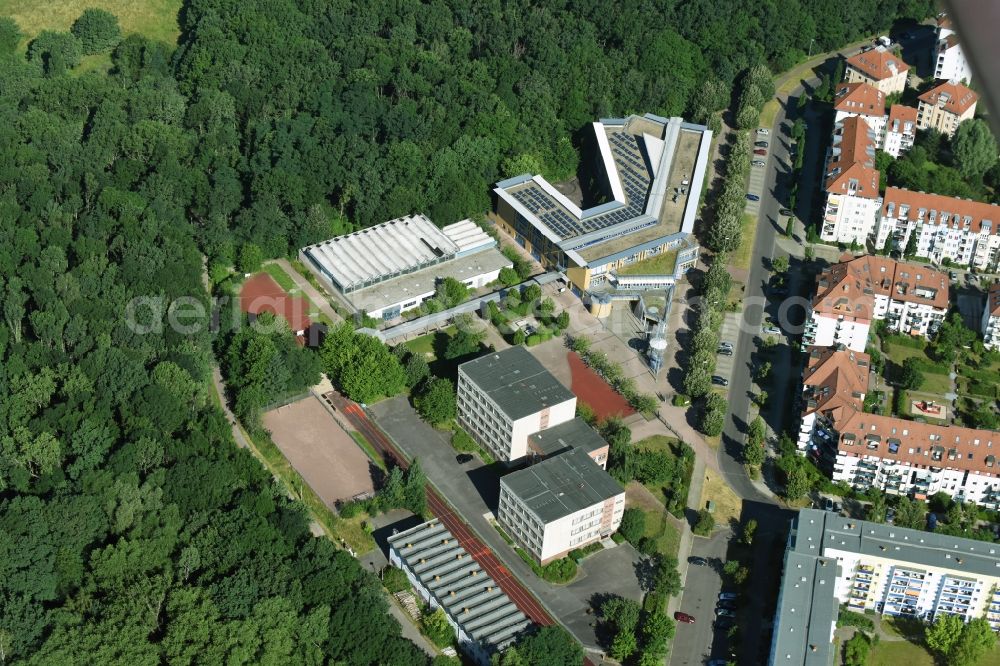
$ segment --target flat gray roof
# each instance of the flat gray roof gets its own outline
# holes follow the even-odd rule
[[[402,563],[431,595],[434,600],[469,637],[493,650],[501,650],[512,642],[531,622],[440,521],[436,518],[430,521],[394,535],[388,539],[389,546],[399,557]]]
[[[834,583],[838,574],[837,560],[827,556],[828,548],[894,560],[900,563],[952,570],[969,575],[1000,576],[1000,544],[858,520],[815,509],[802,509],[793,523],[781,585],[771,658],[774,665],[797,664],[825,666],[834,658],[828,638],[831,624],[836,618],[839,602],[834,596]]]
[[[548,406],[555,405],[574,398],[574,394],[564,386],[534,357],[522,346],[515,346],[506,350],[488,354],[460,365],[459,370],[481,390],[485,392],[510,419],[516,420],[537,412]]]
[[[512,262],[494,247],[465,255],[461,255],[442,263],[402,276],[391,279],[344,295],[357,310],[371,313],[398,304],[402,304],[436,290],[437,281],[451,277],[461,282],[511,266]]]
[[[616,496],[624,492],[623,487],[589,457],[585,450],[575,448],[500,478],[502,485],[544,523],[549,523]]]
[[[529,438],[532,447],[545,456],[552,456],[572,448],[579,448],[589,453],[595,450],[608,446],[608,444],[593,427],[581,418],[577,418],[532,434]]]

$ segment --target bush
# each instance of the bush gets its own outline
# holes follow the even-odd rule
[[[411,589],[409,579],[404,571],[394,566],[388,566],[383,569],[381,573],[383,585],[389,592],[394,594],[400,592]]]
[[[515,550],[524,562],[527,563],[535,574],[546,581],[558,584],[568,583],[575,578],[577,571],[577,565],[575,561],[567,557],[562,558],[553,561],[543,566],[539,565],[532,556],[518,546]]]
[[[625,509],[619,529],[619,533],[628,541],[634,545],[642,538],[646,528],[646,517],[644,512],[640,509],[631,507]]]
[[[362,513],[364,509],[363,505],[358,502],[348,502],[341,507],[339,511],[340,517],[346,520],[352,519]]]
[[[544,341],[540,335],[536,333],[531,335],[526,338],[525,343],[528,346],[534,346],[539,344]]]
[[[715,526],[714,516],[706,509],[704,509],[699,512],[699,518],[693,529],[694,534],[702,536],[707,536],[711,533]]]
[[[863,630],[870,631],[874,631],[874,622],[869,618],[862,614],[845,609],[840,609],[837,621],[837,627],[846,626],[852,626]]]
[[[581,560],[594,553],[603,550],[604,546],[599,540],[581,549],[575,549],[571,550],[568,556],[573,561],[578,564]]]

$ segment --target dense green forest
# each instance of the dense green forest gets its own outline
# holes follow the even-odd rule
[[[15,24],[0,20],[0,473],[0,661],[28,663],[289,663],[418,664],[427,661],[388,616],[378,581],[330,542],[310,537],[307,518],[247,452],[237,449],[209,388],[213,335],[207,324],[184,330],[168,324],[178,312],[155,307],[182,297],[209,309],[202,277],[204,254],[214,277],[250,244],[276,256],[351,224],[360,226],[412,211],[426,211],[443,224],[485,208],[491,180],[528,169],[560,178],[575,171],[577,133],[594,117],[641,110],[704,118],[729,104],[732,83],[747,66],[764,59],[779,71],[813,43],[817,51],[885,27],[894,16],[926,14],[928,1],[863,2],[698,0],[689,2],[632,2],[613,8],[602,2],[426,2],[368,3],[321,0],[190,0],[181,12],[181,41],[177,48],[133,35],[121,39],[105,17],[93,17],[70,33],[42,32],[23,52]],[[316,372],[315,360],[299,356],[283,333],[271,338],[236,333],[219,344],[235,387],[248,392],[284,390]],[[113,49],[111,72],[74,72],[83,54]],[[269,376],[272,359],[279,359],[289,375]]]

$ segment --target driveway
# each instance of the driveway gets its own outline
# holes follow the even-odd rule
[[[710,562],[707,566],[688,565],[682,601],[679,610],[693,616],[696,620],[694,624],[678,623],[670,659],[670,666],[689,666],[705,664],[712,657],[725,658],[726,632],[720,629],[717,636],[713,627],[715,606],[722,586],[721,572],[725,562],[730,530],[724,529],[716,532],[711,538],[695,537],[690,555],[705,558]]]
[[[506,542],[489,522],[498,504],[499,478],[495,472],[477,459],[463,465],[458,464],[447,434],[436,430],[422,421],[403,396],[369,406],[369,411],[378,424],[411,459],[417,458],[427,477],[447,500],[458,514],[510,570],[541,602],[549,613],[570,630],[586,648],[598,649],[593,616],[587,612],[595,595],[614,594],[641,601],[642,594],[636,573],[636,566],[643,558],[630,546],[625,544],[594,554],[582,563],[580,573],[573,583],[565,586],[555,586],[539,579]]]

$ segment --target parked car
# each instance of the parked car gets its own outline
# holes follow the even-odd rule
[[[732,610],[737,610],[737,605],[735,600],[724,600],[717,603],[717,610],[721,609]]]
[[[956,280],[957,278],[958,277],[956,272],[954,271],[949,271],[949,278],[952,280]]]
[[[714,374],[711,378],[711,383],[715,385],[722,386],[729,386],[729,381],[725,378]]]
[[[716,615],[719,617],[724,617],[735,618],[735,611],[724,608],[716,608]]]
[[[761,160],[756,160],[752,162],[752,166],[757,167],[763,167],[767,164],[763,161]]]
[[[726,341],[721,341],[719,344],[720,347],[726,347],[731,349],[734,346],[732,342]]]
[[[792,210],[786,208],[782,208],[781,210],[780,208],[779,214],[783,216],[792,216],[794,211],[790,211]]]
[[[713,625],[715,629],[720,630],[725,630],[730,628],[735,625],[735,620],[731,618],[727,617],[718,617],[715,621]]]
[[[770,335],[780,335],[781,333],[780,329],[779,329],[773,325],[768,325],[763,328],[763,333]]]
[[[755,147],[760,148],[767,148],[769,144],[768,141],[762,141],[764,140],[760,141],[756,141],[754,144]]]
[[[769,134],[769,130],[770,129],[761,127],[757,129],[757,133],[761,135],[767,135]]]
[[[827,497],[828,498],[823,498],[822,502],[822,506],[823,510],[829,511],[833,511],[834,504],[833,500]]]
[[[729,356],[733,356],[733,349],[730,347],[719,347],[717,350],[717,354],[722,355]]]
[[[677,611],[674,615],[674,619],[679,622],[691,624],[695,623],[695,618],[691,615],[683,612]]]
[[[757,195],[750,193],[749,192],[746,196],[747,200],[752,201],[760,201],[760,197]]]
[[[473,460],[474,456],[468,453],[461,453],[456,456],[456,461],[460,464],[464,464],[469,462]]]
[[[736,600],[740,597],[738,593],[730,592],[723,592],[718,595],[719,601],[726,600]]]
[[[893,525],[895,517],[895,512],[894,508],[890,507],[886,510],[885,520],[886,524]]]
[[[764,149],[756,149],[753,151],[755,155],[763,156],[767,155],[767,151]]]
[[[696,556],[692,556],[688,558],[688,562],[693,565],[704,566],[708,565],[708,560],[704,558]]]

